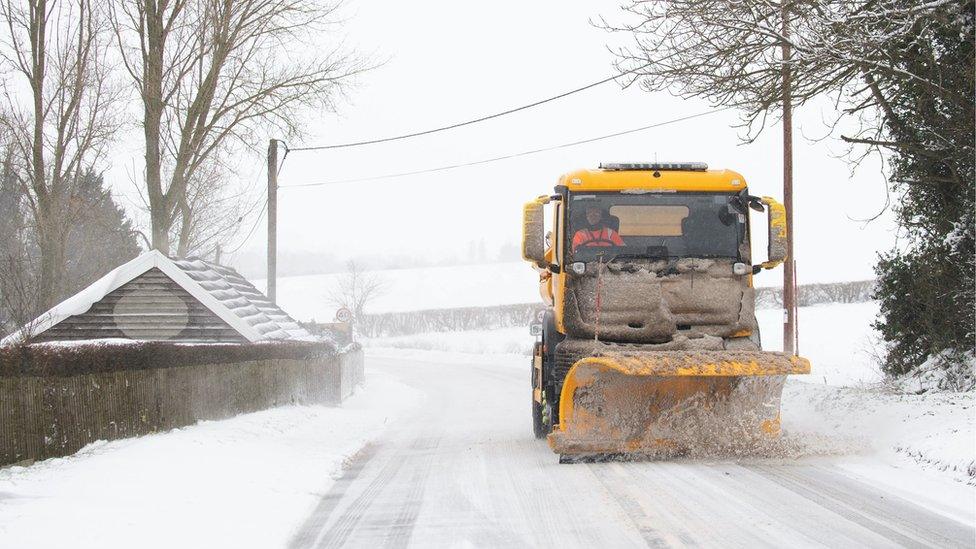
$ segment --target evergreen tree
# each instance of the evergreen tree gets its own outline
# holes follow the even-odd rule
[[[956,388],[972,387],[973,378],[965,359],[976,348],[974,287],[976,283],[976,243],[974,236],[974,181],[976,177],[974,166],[974,30],[973,2],[961,2],[947,7],[928,21],[912,39],[890,44],[890,51],[906,74],[922,75],[918,78],[897,79],[883,94],[884,129],[888,139],[897,144],[891,159],[891,187],[899,199],[894,209],[906,243],[882,255],[876,269],[879,281],[875,297],[880,301],[882,316],[875,325],[888,345],[887,371],[894,375],[907,373],[931,357],[937,357],[944,367],[956,373],[957,378],[947,381]],[[933,92],[928,82],[938,82],[940,87],[958,96],[951,101]]]
[[[67,282],[55,301],[61,301],[93,282],[106,273],[140,253],[137,235],[123,209],[114,201],[101,176],[89,170],[75,180],[67,215],[62,222],[69,226],[67,232],[67,253],[64,277]],[[0,174],[0,333],[8,333],[16,330],[42,313],[39,296],[40,256],[36,231],[25,214],[25,190],[16,178],[15,170],[4,169]]]
[[[68,234],[68,246],[66,295],[71,295],[113,269],[137,256],[140,252],[136,232],[124,211],[113,199],[111,193],[105,186],[102,176],[89,170],[80,177],[72,201],[72,225]]]
[[[36,246],[30,237],[31,233],[27,227],[26,220],[23,188],[11,166],[9,155],[0,166],[0,333],[11,331],[31,319],[31,315],[36,311],[37,297],[36,270],[31,263],[36,253]]]

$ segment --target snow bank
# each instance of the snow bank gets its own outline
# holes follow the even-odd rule
[[[970,349],[968,352],[959,354],[947,351],[931,357],[913,371],[896,380],[893,384],[900,392],[919,394],[931,391],[972,391],[976,382],[976,351]]]
[[[419,392],[374,372],[368,372],[368,387],[336,409],[320,406],[288,406],[138,438],[91,444],[72,457],[47,460],[28,467],[11,467],[0,470],[0,547],[27,547],[283,547],[340,471],[343,461],[382,431],[386,423],[420,400]]]
[[[927,470],[943,472],[958,480],[976,487],[976,393],[946,393],[902,394],[892,391],[883,384],[857,387],[834,387],[803,382],[798,376],[789,380],[784,390],[782,406],[784,430],[821,436],[856,453],[874,452],[888,463],[897,466],[913,464]]]

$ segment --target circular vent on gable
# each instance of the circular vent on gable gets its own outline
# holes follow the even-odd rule
[[[113,308],[113,319],[116,326],[126,337],[137,340],[167,340],[175,338],[186,328],[189,322],[188,308],[183,298],[168,288],[154,288],[150,291],[139,288],[134,288],[121,297]]]

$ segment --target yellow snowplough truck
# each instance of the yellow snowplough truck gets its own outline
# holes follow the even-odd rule
[[[786,260],[786,215],[783,206],[770,197],[750,196],[744,176],[729,170],[710,170],[702,163],[612,163],[563,175],[552,193],[525,204],[522,253],[540,274],[541,294],[548,308],[531,329],[537,336],[532,365],[532,413],[535,436],[547,439],[562,462],[589,456],[655,453],[660,450],[686,450],[696,443],[778,437],[780,429],[780,399],[786,375],[810,373],[808,360],[778,352],[762,351],[754,307],[753,276]],[[769,242],[765,261],[752,262],[750,210],[766,213]]]

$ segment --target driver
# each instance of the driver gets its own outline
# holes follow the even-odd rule
[[[579,230],[574,234],[572,242],[572,248],[574,252],[579,246],[588,247],[598,247],[625,246],[624,242],[618,233],[609,227],[606,221],[603,209],[598,205],[593,204],[586,207],[586,217],[587,227]]]

